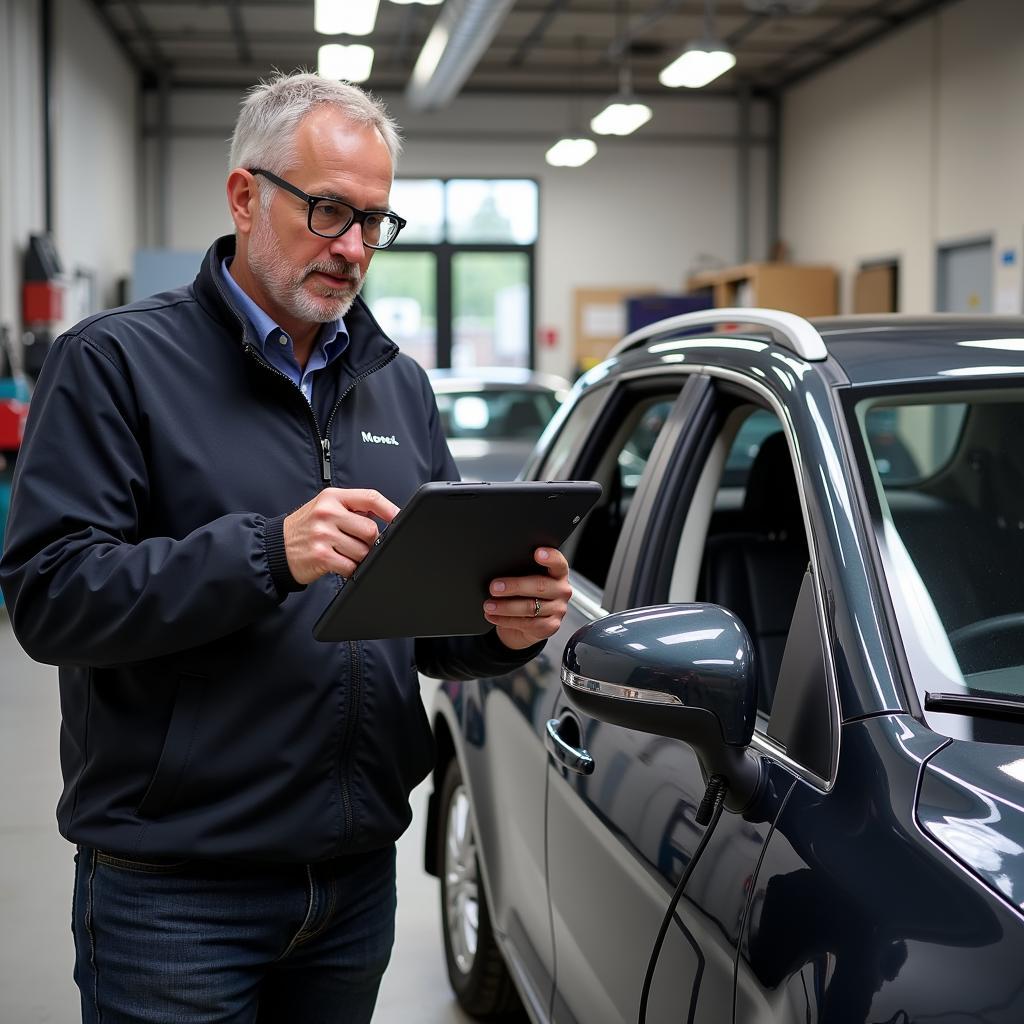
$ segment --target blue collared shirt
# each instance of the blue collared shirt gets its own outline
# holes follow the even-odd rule
[[[300,389],[308,402],[312,405],[313,375],[339,357],[349,345],[349,335],[342,319],[323,324],[319,332],[316,344],[303,371],[295,358],[292,338],[238,285],[228,270],[229,260],[225,259],[221,264],[221,271],[228,288],[252,326],[262,345],[262,353],[269,363],[290,378]]]

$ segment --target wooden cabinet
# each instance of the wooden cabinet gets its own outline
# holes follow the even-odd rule
[[[837,275],[832,267],[767,262],[753,263],[695,274],[685,284],[689,293],[710,292],[715,307],[760,307],[777,309],[808,317],[834,315],[837,311]]]

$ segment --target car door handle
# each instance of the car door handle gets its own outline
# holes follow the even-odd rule
[[[584,775],[590,775],[594,770],[595,764],[593,759],[587,751],[573,746],[561,737],[559,730],[563,720],[551,719],[546,722],[546,747],[559,763],[571,770]]]

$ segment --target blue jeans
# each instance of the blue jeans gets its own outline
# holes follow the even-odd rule
[[[82,847],[77,858],[72,918],[76,950],[75,980],[81,991],[83,1024],[369,1024],[393,942],[395,908],[395,849],[391,848],[310,865],[281,866],[195,861],[157,863],[131,860]]]

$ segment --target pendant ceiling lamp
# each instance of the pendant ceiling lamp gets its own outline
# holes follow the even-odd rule
[[[374,55],[373,47],[357,44],[346,45],[336,44],[325,44],[318,49],[318,74],[325,78],[343,80],[353,83],[364,82],[370,77]]]
[[[380,0],[314,0],[314,28],[317,33],[329,35],[343,34],[363,36],[372,33],[375,25]]]
[[[652,115],[651,108],[638,100],[633,93],[629,57],[629,46],[628,21],[625,0],[620,0],[617,9],[617,39],[620,46],[619,63],[619,89],[617,94],[610,99],[604,109],[591,120],[590,127],[595,134],[624,136],[630,134],[649,121]]]
[[[574,168],[582,166],[594,157],[597,151],[597,146],[593,139],[580,136],[578,129],[579,115],[579,96],[569,99],[569,131],[566,137],[560,139],[545,152],[545,160],[550,166]],[[583,39],[576,38],[577,62],[577,81],[581,81]]]
[[[735,66],[736,58],[726,43],[717,36],[714,29],[714,0],[705,0],[705,20],[703,37],[690,43],[682,55],[658,73],[661,84],[671,88],[685,87],[690,88],[700,88],[707,85]]]

